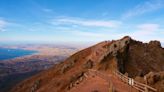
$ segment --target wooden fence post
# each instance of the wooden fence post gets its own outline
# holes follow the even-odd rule
[[[144,75],[145,84],[148,85],[147,77],[145,76]],[[145,88],[145,92],[148,92],[148,88],[146,86]]]
[[[111,82],[110,84],[109,82],[109,92],[116,92],[116,90]]]

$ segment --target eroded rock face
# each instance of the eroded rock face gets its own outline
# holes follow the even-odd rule
[[[160,42],[155,40],[156,41],[150,41],[149,44],[151,47],[161,47],[161,43]]]
[[[157,41],[153,41],[148,44],[146,43],[142,43],[138,41],[132,40],[129,45],[128,56],[127,61],[125,63],[125,71],[129,73],[130,77],[141,76],[143,76],[151,71],[156,72],[164,71],[164,66],[163,68],[164,62],[163,62],[164,60],[164,52],[163,48],[158,45],[161,44]]]
[[[158,89],[159,92],[164,92],[164,71],[160,72],[156,72],[156,73],[154,72],[150,72],[147,74],[145,76],[147,80],[147,84],[150,85],[151,85]]]
[[[84,66],[82,67],[89,69],[91,69],[93,66],[93,61],[89,60],[84,64]]]
[[[105,47],[107,48],[107,51],[104,56],[100,63],[100,68],[98,69],[102,70],[100,69],[107,70],[118,70],[123,73],[125,73],[125,68],[124,68],[125,66],[124,65],[128,57],[127,58],[128,54],[129,44],[131,40],[131,38],[127,36],[125,37],[124,38],[120,40],[112,41],[110,45]]]
[[[116,69],[123,73],[127,72],[129,76],[130,77],[134,77],[138,76],[142,77],[151,71],[155,72],[164,71],[164,51],[162,47],[161,46],[159,41],[150,41],[148,45],[148,43],[143,43],[139,41],[136,41],[132,39],[129,37],[124,37],[124,39],[120,40],[113,41],[112,40],[110,44],[105,46],[107,49],[107,50],[103,57],[100,61],[98,70],[112,70]]]

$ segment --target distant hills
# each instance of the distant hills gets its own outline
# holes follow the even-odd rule
[[[0,50],[0,57],[4,57],[6,59],[4,60],[0,60],[0,92],[8,92],[12,86],[29,77],[36,74],[41,71],[48,69],[54,65],[64,60],[72,54],[78,50],[78,48],[64,46],[48,45],[9,45],[7,46],[1,46],[3,49]],[[28,55],[26,55],[34,51],[37,51],[37,53],[35,53]],[[9,53],[5,52],[9,50],[10,50]],[[25,53],[28,52],[27,54]],[[7,49],[4,49],[5,48]]]

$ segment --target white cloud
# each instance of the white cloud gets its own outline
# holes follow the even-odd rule
[[[76,19],[78,18],[56,18],[58,19],[54,19],[51,23],[55,25],[65,24],[72,25],[86,26],[93,27],[103,27],[116,28],[120,26],[121,22],[120,21],[116,21],[110,20],[110,21],[96,20],[82,19],[78,19],[80,18]]]
[[[155,31],[159,29],[159,25],[157,24],[140,24],[142,25],[138,25],[138,29],[144,31]]]
[[[53,10],[51,9],[46,8],[42,9],[44,12],[53,12]]]
[[[77,31],[73,31],[72,33],[76,35],[80,35],[80,36],[93,38],[96,37],[104,37],[106,35],[104,34],[97,33],[89,32]]]
[[[162,8],[164,8],[164,1],[162,0],[149,0],[151,1],[147,1],[143,3],[136,6],[128,11],[124,14],[123,13],[122,19],[124,19],[137,16],[137,15],[141,15],[145,13],[152,12]]]
[[[130,28],[131,29],[132,29],[130,33],[130,31],[118,34],[118,36],[116,33],[116,36],[121,37],[127,35],[131,36],[133,39],[139,40],[145,42],[149,42],[151,40],[158,40],[162,42],[164,41],[164,38],[162,33],[163,31],[160,26],[159,24],[147,23],[143,24],[139,24],[134,27]]]
[[[5,31],[5,27],[7,26],[8,22],[2,19],[0,19],[0,31]]]
[[[160,29],[159,27],[161,27],[157,24],[154,24],[149,23],[145,24],[140,24],[135,27],[137,28],[136,31],[132,32],[131,35],[135,37],[140,38],[141,37],[142,38],[143,37],[144,38],[153,36],[157,34],[158,34],[158,33]]]

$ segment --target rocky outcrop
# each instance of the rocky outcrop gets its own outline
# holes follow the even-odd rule
[[[159,92],[164,92],[164,71],[160,72],[155,72],[157,73],[153,72],[149,72],[149,73],[145,75],[146,80],[148,85],[151,85],[158,89]]]
[[[149,42],[149,46],[153,47],[157,47],[161,48],[161,43],[160,42],[155,40],[156,41],[151,41]]]

